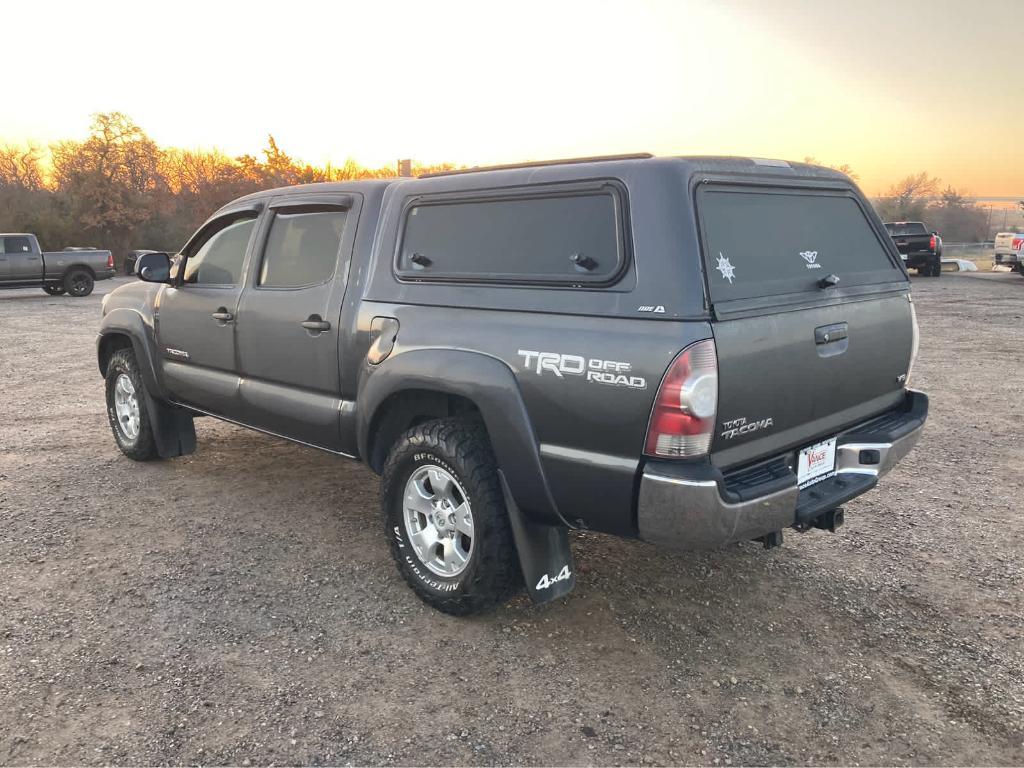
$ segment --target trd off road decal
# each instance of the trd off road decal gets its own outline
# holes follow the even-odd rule
[[[584,376],[586,381],[613,386],[640,389],[645,389],[647,385],[645,378],[631,375],[632,367],[631,363],[593,358],[588,359],[578,355],[524,350],[518,350],[518,354],[523,358],[525,369],[539,375],[549,372],[560,378],[567,376]]]

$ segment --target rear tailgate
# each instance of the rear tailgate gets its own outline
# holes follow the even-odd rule
[[[1016,255],[1020,253],[1024,244],[1024,235],[1011,233],[1000,233],[995,236],[994,245],[994,249],[995,253],[1005,255],[1012,254]]]
[[[885,226],[900,253],[905,255],[932,251],[932,235],[925,225],[919,222],[898,222],[886,224]]]
[[[906,275],[884,243],[884,232],[873,227],[860,200],[850,191],[712,184],[702,186],[696,197],[703,238],[708,289],[715,316],[713,327],[719,362],[719,395],[716,431],[712,444],[712,461],[720,467],[732,467],[812,444],[900,403],[911,354],[913,327]]]

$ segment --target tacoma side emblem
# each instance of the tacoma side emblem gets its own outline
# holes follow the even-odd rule
[[[182,350],[171,348],[165,348],[167,353],[172,356],[187,360],[191,357],[188,352]]]

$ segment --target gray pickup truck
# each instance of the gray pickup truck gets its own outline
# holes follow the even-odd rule
[[[41,287],[49,295],[60,295],[64,293],[77,297],[84,297],[92,293],[95,281],[111,278],[115,273],[113,257],[110,251],[77,248],[54,252],[42,252],[35,235],[27,233],[2,233],[0,237],[0,288]]]
[[[538,603],[569,592],[576,579],[567,531],[582,528],[686,550],[752,540],[776,547],[786,528],[835,530],[843,521],[843,504],[872,489],[914,445],[926,420],[929,399],[907,386],[917,348],[917,326],[906,269],[887,231],[857,187],[842,173],[803,164],[739,158],[661,158],[630,156],[473,170],[406,179],[320,184],[266,191],[241,198],[214,213],[172,261],[165,252],[141,255],[137,280],[105,296],[97,350],[114,440],[125,455],[138,461],[194,452],[194,416],[209,415],[366,463],[381,476],[384,530],[400,573],[423,600],[445,612],[467,615],[496,605],[524,586]]]

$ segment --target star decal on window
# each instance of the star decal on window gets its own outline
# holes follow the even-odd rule
[[[720,251],[717,263],[717,269],[721,272],[722,276],[732,284],[735,273],[735,267],[730,262],[728,258],[724,257]]]

